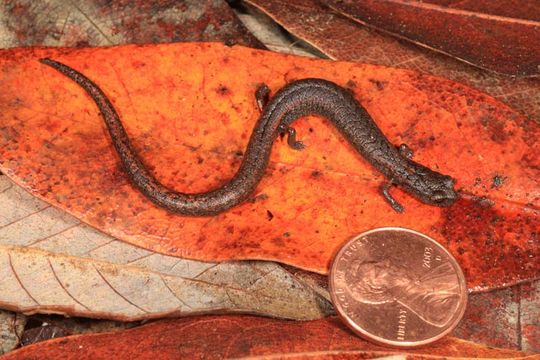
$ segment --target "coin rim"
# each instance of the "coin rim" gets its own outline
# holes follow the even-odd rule
[[[329,275],[330,296],[339,316],[351,330],[361,337],[365,339],[384,346],[389,346],[399,348],[413,348],[429,344],[438,340],[450,333],[458,324],[463,317],[468,301],[468,290],[465,277],[462,270],[454,256],[443,246],[438,242],[432,238],[415,230],[399,227],[380,227],[359,234],[353,237],[344,243],[333,259]],[[368,332],[356,324],[343,309],[337,299],[335,293],[335,284],[334,275],[337,265],[337,261],[346,249],[350,243],[362,237],[375,232],[388,231],[388,230],[409,232],[420,236],[433,242],[455,262],[451,264],[456,271],[461,290],[462,300],[459,310],[454,317],[450,326],[438,335],[424,340],[416,341],[398,341],[386,339],[375,335]]]

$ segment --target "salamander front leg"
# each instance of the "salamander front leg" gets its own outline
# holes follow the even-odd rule
[[[287,133],[287,142],[290,147],[296,150],[301,150],[305,148],[305,146],[302,142],[297,140],[296,133],[297,135],[296,130],[292,127],[280,125],[278,129],[279,133],[283,134]]]
[[[389,191],[392,186],[394,186],[394,184],[391,179],[389,182],[386,182],[382,184],[380,188],[383,196],[388,202],[395,211],[399,213],[403,213],[404,212],[404,208],[398,201],[393,198]]]
[[[402,143],[398,148],[398,150],[402,156],[403,156],[408,159],[412,159],[413,155],[413,152],[407,144]]]

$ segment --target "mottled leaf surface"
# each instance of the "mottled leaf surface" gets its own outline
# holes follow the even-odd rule
[[[95,46],[106,46],[131,43],[151,43],[197,41],[219,41],[229,44],[240,44],[253,47],[265,47],[241,23],[224,0],[135,0],[113,1],[91,0],[68,1],[60,0],[12,0],[0,2],[0,48],[27,46],[63,46],[72,47]]]
[[[391,225],[412,228],[433,236],[454,254],[465,271],[470,288],[477,289],[502,286],[538,277],[539,269],[538,211],[540,198],[538,135],[540,127],[487,95],[448,80],[407,71],[370,65],[309,59],[238,47],[231,48],[216,44],[185,44],[76,50],[15,50],[2,53],[0,87],[1,106],[0,167],[3,172],[35,195],[70,212],[87,223],[121,239],[153,251],[202,260],[259,259],[275,260],[318,272],[325,273],[336,249],[351,236],[374,227]],[[35,60],[46,55],[72,65],[99,83],[114,102],[141,157],[163,183],[180,191],[197,192],[221,185],[237,170],[252,127],[259,114],[253,95],[259,83],[266,82],[274,92],[292,79],[320,76],[350,88],[394,144],[407,143],[415,152],[416,161],[455,177],[461,198],[453,207],[441,208],[425,205],[398,190],[394,194],[406,207],[405,215],[393,212],[379,194],[382,177],[362,159],[327,121],[305,119],[296,126],[308,149],[300,152],[288,148],[283,141],[277,140],[269,169],[251,200],[216,217],[182,217],[158,208],[133,188],[120,167],[97,107],[79,87]],[[253,67],[256,62],[273,65]]]

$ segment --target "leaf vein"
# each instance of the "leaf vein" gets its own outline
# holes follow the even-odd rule
[[[21,280],[13,264],[11,255],[12,254],[8,253],[9,264],[12,271],[15,277],[19,283],[21,287],[27,294],[31,299],[33,301],[38,305],[40,305],[40,303],[33,297],[29,291],[25,286]]]
[[[122,294],[114,287],[112,285],[95,265],[93,265],[94,268],[103,280],[111,289],[114,292],[123,299],[127,302],[141,311],[147,314],[150,313],[130,300],[125,296]]]
[[[38,210],[25,215],[22,217],[14,220],[8,223],[1,226],[0,225],[0,229],[3,229],[19,221],[21,221],[31,216],[39,213],[52,206],[50,205],[48,205]]]
[[[54,233],[48,235],[42,238],[37,239],[31,243],[25,246],[29,246],[29,247],[33,246],[42,241],[49,239],[54,236],[56,236],[63,233],[68,231],[71,229],[76,227],[80,225],[80,223],[77,223]]]
[[[163,277],[164,276],[159,276],[159,277],[165,286],[177,300],[190,309],[194,309],[193,308],[179,297],[177,295],[170,287]]]
[[[54,276],[56,280],[65,292],[78,304],[88,311],[92,310],[82,303],[72,295],[64,285],[58,276],[58,275],[52,263],[48,257],[47,259],[49,265]]]

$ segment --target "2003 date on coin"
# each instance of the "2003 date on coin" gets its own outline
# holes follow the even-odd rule
[[[400,228],[379,228],[358,235],[345,244],[335,257],[330,274],[330,293],[338,314],[353,331],[364,338],[382,345],[407,348],[421,346],[437,340],[447,334],[456,326],[463,315],[467,301],[467,289],[464,276],[457,262],[450,253],[433,239],[412,230]]]

